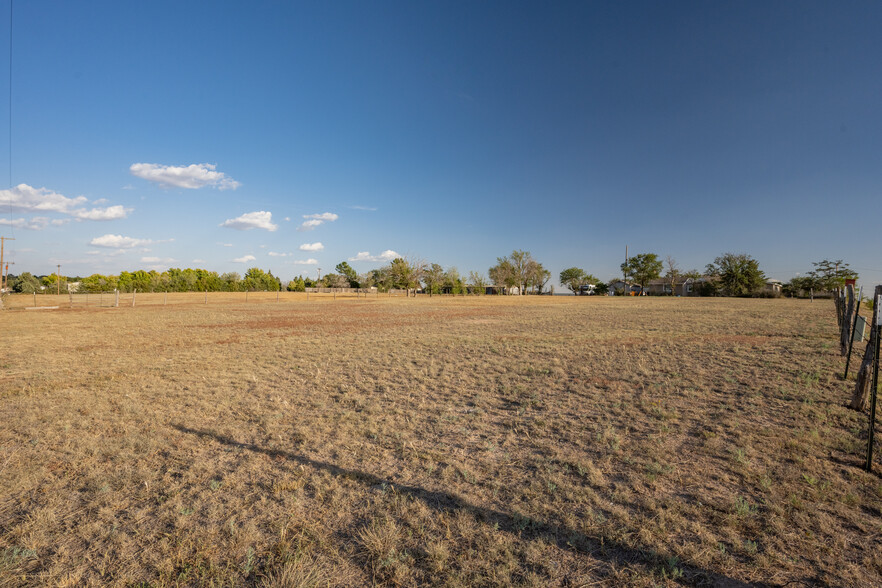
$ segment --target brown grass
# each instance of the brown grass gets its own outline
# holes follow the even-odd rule
[[[67,309],[59,297],[60,311],[23,311],[33,300],[9,298],[1,318],[5,345],[0,363],[0,586],[60,585],[220,586],[503,585],[550,586],[768,583],[882,585],[882,481],[860,469],[867,417],[844,408],[853,383],[843,381],[831,303],[781,300],[571,298],[333,298],[289,294],[227,295],[177,294],[138,295],[136,307]]]

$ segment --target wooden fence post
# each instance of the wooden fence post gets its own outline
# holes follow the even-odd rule
[[[856,301],[853,321],[851,327],[851,331],[849,339],[846,365],[843,380],[847,379],[853,347],[856,328],[858,320],[860,317],[860,306],[862,299],[862,286],[861,288]]]
[[[862,362],[858,370],[856,383],[850,407],[855,410],[862,411],[866,408],[866,405],[870,392],[873,369],[875,362],[876,340],[878,336],[878,330],[876,327],[879,317],[879,301],[882,294],[882,286],[876,286],[874,294],[874,307],[869,340],[866,347]]]
[[[135,289],[133,289],[132,303],[132,307],[136,306],[135,305],[135,299],[137,290]]]
[[[842,356],[847,355],[849,346],[850,335],[852,334],[852,325],[854,321],[853,316],[855,312],[855,290],[854,285],[849,284],[845,290],[845,299],[843,305],[843,318],[840,331],[840,351]]]
[[[873,369],[871,389],[871,402],[869,422],[868,441],[866,460],[865,467],[866,471],[871,472],[872,468],[873,449],[878,382],[880,345],[880,336],[882,336],[882,314],[877,314],[872,326],[872,332],[875,338]],[[882,303],[882,294],[879,294],[880,288],[878,285],[876,290],[877,294],[874,301],[874,309],[878,308]]]

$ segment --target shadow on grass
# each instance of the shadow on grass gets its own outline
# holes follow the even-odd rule
[[[510,514],[472,504],[454,494],[428,490],[417,486],[399,485],[366,472],[344,468],[283,450],[265,448],[249,443],[243,443],[226,436],[209,431],[193,429],[177,424],[171,426],[181,432],[215,440],[220,443],[273,457],[286,459],[299,464],[326,471],[333,475],[358,481],[370,487],[381,485],[393,487],[396,492],[408,495],[423,502],[429,507],[438,511],[462,511],[487,524],[496,525],[499,529],[524,539],[541,538],[569,551],[587,554],[615,565],[624,567],[643,566],[648,574],[661,567],[669,574],[676,569],[683,574],[679,581],[689,584],[737,588],[747,587],[756,585],[737,580],[693,566],[652,550],[641,550],[603,539],[589,536],[577,531],[523,516],[517,513]]]

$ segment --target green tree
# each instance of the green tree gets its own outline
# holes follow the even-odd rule
[[[814,269],[807,274],[815,281],[810,287],[818,291],[831,291],[837,288],[844,288],[846,279],[858,279],[858,274],[849,268],[849,264],[839,260],[831,261],[826,259],[819,262],[813,262]]]
[[[444,272],[443,279],[443,288],[450,291],[451,294],[457,295],[465,292],[465,284],[456,267],[450,267]]]
[[[235,292],[242,290],[242,283],[241,276],[236,272],[228,272],[223,274],[219,277],[222,287],[222,291]]]
[[[353,268],[345,261],[341,261],[335,268],[337,273],[345,277],[348,282],[348,287],[354,288],[358,288],[360,287],[357,274]]]
[[[559,281],[560,285],[568,288],[575,294],[579,293],[581,286],[587,283],[586,279],[588,275],[583,269],[575,267],[571,267],[560,272],[559,277]]]
[[[276,291],[280,290],[280,281],[273,276],[271,272],[268,273],[258,268],[249,268],[246,273],[243,281],[243,285],[246,290],[253,291]]]
[[[482,273],[474,271],[470,271],[468,279],[468,285],[472,294],[479,295],[484,295],[486,292],[487,281]]]
[[[493,286],[510,288],[516,286],[518,282],[518,278],[516,270],[514,266],[508,258],[497,258],[497,265],[488,269],[488,274]]]
[[[624,276],[639,285],[643,291],[646,285],[650,280],[657,279],[660,275],[663,268],[663,264],[656,254],[650,253],[642,253],[629,258],[620,266]]]
[[[551,272],[545,269],[542,264],[530,258],[527,265],[527,277],[526,286],[529,286],[535,294],[542,294],[544,288],[551,277]]]
[[[706,269],[709,275],[718,277],[720,287],[724,293],[730,296],[744,296],[759,291],[765,284],[765,275],[759,268],[758,261],[746,254],[725,253],[715,259],[714,264],[709,264]]]
[[[287,290],[291,292],[305,292],[306,286],[304,280],[302,276],[298,276],[293,279],[289,282],[287,286]]]
[[[430,296],[440,293],[444,277],[444,270],[438,263],[432,263],[426,267],[423,277],[426,289]]]
[[[426,269],[426,265],[423,261],[404,258],[395,258],[386,269],[390,277],[391,287],[408,289],[408,295],[411,290],[415,290],[419,288],[421,280]]]
[[[16,278],[12,288],[13,292],[33,294],[32,293],[41,291],[41,284],[39,279],[34,276],[29,272],[24,272]]]

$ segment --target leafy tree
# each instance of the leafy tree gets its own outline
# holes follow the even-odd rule
[[[59,291],[66,292],[68,280],[65,276],[59,276],[56,274],[51,274],[46,276],[41,279],[41,283],[49,293],[55,293]],[[58,286],[60,281],[60,287]]]
[[[347,279],[348,283],[347,287],[356,288],[360,287],[357,274],[353,268],[345,261],[341,261],[335,268],[336,272],[343,276]]]
[[[646,284],[651,280],[659,277],[663,268],[663,264],[656,254],[650,253],[642,253],[629,258],[620,266],[626,279],[632,280],[640,286],[641,290],[645,289]]]
[[[816,281],[812,276],[796,276],[787,283],[782,286],[782,293],[786,296],[794,296],[798,297],[807,295],[811,290],[815,289]]]
[[[582,285],[587,284],[586,279],[588,275],[583,269],[575,267],[571,267],[560,272],[559,277],[559,283],[571,290],[574,294],[578,294]]]
[[[288,282],[287,290],[293,292],[305,292],[306,286],[303,277],[299,276]]]
[[[443,281],[443,288],[448,290],[455,295],[461,294],[465,292],[465,284],[456,267],[450,267],[444,272]]]
[[[488,274],[493,285],[500,287],[500,286],[510,288],[517,285],[518,281],[516,270],[511,261],[506,258],[497,258],[498,264],[488,269]]]
[[[241,291],[242,288],[241,277],[237,272],[229,272],[221,275],[219,279],[222,285],[222,290],[232,292]]]
[[[325,288],[346,288],[350,287],[349,279],[344,275],[333,273],[328,273],[322,278],[321,283],[323,283]]]
[[[849,268],[849,264],[845,263],[841,260],[831,261],[826,259],[819,262],[813,262],[814,269],[807,274],[815,281],[810,287],[814,288],[819,291],[830,291],[835,289],[845,287],[845,279],[858,279],[858,274]]]
[[[539,292],[551,276],[539,263],[534,260],[529,252],[521,250],[515,250],[508,256],[497,259],[497,265],[490,268],[488,274],[495,285],[503,285],[510,288],[515,286],[519,288],[520,294],[525,294],[529,286],[538,287]]]
[[[246,273],[243,281],[243,285],[246,290],[253,291],[258,291],[262,290],[271,291],[278,291],[281,287],[280,281],[270,272],[265,272],[258,268],[249,268]]]
[[[470,271],[468,280],[468,284],[471,288],[472,293],[478,295],[483,295],[486,291],[487,281],[480,272]]]
[[[713,264],[709,264],[706,269],[708,274],[719,278],[719,286],[725,294],[732,296],[743,296],[759,291],[765,284],[765,275],[759,268],[758,261],[746,254],[727,253],[716,258]]]
[[[440,293],[441,286],[443,285],[444,271],[442,267],[436,263],[428,265],[423,275],[423,280],[425,283],[426,289],[430,295],[436,294]]]
[[[105,292],[117,289],[117,280],[116,276],[106,276],[99,274],[93,274],[80,280],[80,285],[78,291],[87,293],[98,292]]]
[[[528,261],[527,268],[527,280],[526,285],[529,285],[533,289],[536,294],[541,294],[545,286],[551,277],[551,272],[545,269],[542,264],[532,259]]]
[[[404,258],[395,258],[386,269],[389,274],[392,287],[408,289],[408,295],[411,290],[415,290],[419,288],[421,280],[426,270],[426,265],[423,261]]]
[[[16,278],[12,288],[14,292],[31,294],[41,290],[41,285],[39,279],[34,276],[29,272],[24,272]]]

